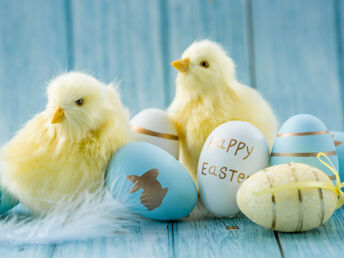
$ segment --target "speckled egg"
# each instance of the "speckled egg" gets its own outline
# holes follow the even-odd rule
[[[237,202],[240,209],[249,219],[260,225],[277,231],[288,232],[295,232],[311,230],[325,223],[331,216],[336,209],[338,203],[338,199],[337,195],[330,191],[320,188],[299,188],[293,187],[285,189],[275,190],[272,192],[263,192],[265,190],[295,182],[322,182],[333,187],[333,183],[325,173],[318,169],[305,164],[297,163],[289,163],[271,167],[257,172],[244,182],[237,192]]]
[[[125,145],[119,149],[111,159],[106,172],[106,184],[113,197],[117,199],[127,208],[136,213],[149,218],[159,220],[176,220],[187,216],[194,208],[197,202],[198,196],[196,185],[191,177],[184,167],[171,155],[167,152],[151,144],[144,142],[134,142]]]
[[[0,187],[0,214],[6,213],[8,211],[18,204],[18,200],[12,195],[9,193],[4,189]]]
[[[214,129],[207,139],[202,149],[199,160],[197,177],[201,199],[204,205],[209,211],[218,216],[234,216],[239,210],[236,201],[236,193],[240,185],[251,175],[259,170],[268,166],[269,158],[269,146],[264,136],[261,131],[248,122],[238,121],[232,121],[223,124]]]
[[[179,140],[176,128],[175,128],[174,124],[167,113],[162,110],[154,108],[150,108],[142,111],[132,118],[131,121],[132,128],[135,133],[137,141],[144,141],[150,143],[159,147],[170,153],[173,156],[178,159],[179,151]]]
[[[338,160],[335,146],[327,128],[319,119],[314,116],[306,114],[299,114],[288,119],[282,126],[279,131],[273,146],[271,154],[270,164],[273,165],[288,163],[290,162],[303,163],[316,167],[322,170],[323,168],[317,157],[317,152],[324,152],[330,159],[338,170]],[[333,175],[329,171],[329,176],[334,179]]]
[[[344,177],[344,132],[338,131],[331,131],[330,134],[332,137],[333,138],[336,149],[337,155],[338,156],[339,170],[340,177],[343,181]]]

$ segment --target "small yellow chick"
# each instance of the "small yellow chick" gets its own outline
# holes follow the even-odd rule
[[[197,176],[197,165],[202,147],[207,137],[216,127],[225,122],[233,120],[248,121],[262,131],[266,137],[271,147],[276,133],[277,125],[277,121],[272,110],[268,104],[256,90],[241,84],[236,80],[235,71],[235,65],[222,48],[217,44],[208,40],[205,40],[194,43],[186,49],[182,56],[182,59],[172,62],[172,65],[179,71],[176,82],[176,95],[168,110],[171,117],[174,121],[178,131],[180,139],[180,160],[195,180]]]
[[[111,86],[106,86],[91,76],[77,72],[71,72],[58,77],[50,83],[47,90],[48,102],[45,110],[32,118],[2,150],[2,156],[3,170],[1,174],[2,184],[11,192],[26,206],[36,214],[45,214],[53,207],[56,202],[62,198],[79,193],[85,190],[94,191],[100,187],[104,176],[104,171],[111,156],[118,148],[131,140],[131,133],[128,112],[122,105],[116,90]]]

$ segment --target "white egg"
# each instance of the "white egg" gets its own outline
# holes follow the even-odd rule
[[[166,111],[154,108],[150,108],[142,111],[132,118],[131,122],[132,128],[136,135],[136,139],[139,141],[144,141],[152,144],[163,149],[168,152],[177,159],[179,154],[179,140],[176,128]]]
[[[203,147],[198,164],[198,181],[201,200],[207,209],[214,214],[218,216],[234,216],[239,210],[236,200],[236,193],[241,184],[251,175],[260,170],[267,167],[269,162],[269,147],[266,139],[259,129],[247,122],[237,121],[231,121],[218,126],[208,137]]]

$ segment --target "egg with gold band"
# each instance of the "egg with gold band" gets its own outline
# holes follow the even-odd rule
[[[344,132],[340,131],[330,131],[330,134],[333,139],[335,145],[338,158],[339,168],[339,174],[341,179],[343,179],[344,177]]]
[[[155,108],[150,108],[144,110],[140,112],[131,119],[131,125],[136,137],[136,141],[142,141],[150,143],[165,150],[177,159],[179,154],[179,138],[177,132],[173,122],[165,111]]]
[[[272,149],[270,163],[272,166],[291,162],[302,163],[322,169],[323,169],[317,158],[317,154],[320,152],[324,152],[330,159],[338,171],[339,170],[337,152],[333,140],[327,128],[321,120],[314,116],[307,114],[299,114],[290,118],[283,124],[278,133]],[[329,173],[329,176],[334,179],[333,175]]]

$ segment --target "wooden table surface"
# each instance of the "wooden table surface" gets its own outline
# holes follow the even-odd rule
[[[48,80],[63,72],[76,69],[88,72],[104,82],[121,81],[122,100],[131,110],[132,115],[147,107],[166,108],[172,100],[175,90],[174,84],[176,73],[170,65],[171,61],[178,58],[186,47],[196,39],[209,38],[222,43],[237,65],[237,75],[240,81],[259,90],[271,104],[281,123],[296,113],[309,113],[317,116],[332,130],[344,130],[344,0],[338,0],[221,0],[150,0],[104,1],[82,0],[31,0],[0,0],[0,147],[34,114],[42,110],[46,102],[45,87]],[[32,245],[14,246],[0,243],[0,257],[226,257],[342,257],[341,252],[344,248],[344,209],[342,208],[323,226],[306,233],[290,234],[277,233],[256,225],[241,215],[232,219],[220,219],[216,218],[200,221],[187,221],[166,223],[156,222],[145,223],[124,234],[117,234],[113,238],[61,243],[54,245]],[[229,230],[231,226],[237,226],[238,230]]]
[[[230,219],[215,218],[196,221],[164,222],[148,222],[131,229],[129,232],[116,234],[111,238],[66,242],[50,245],[24,245],[16,246],[0,244],[0,257],[40,257],[44,258],[57,257],[65,258],[70,257],[74,258],[99,257],[205,257],[334,257],[343,257],[342,251],[344,247],[344,208],[340,208],[325,225],[311,231],[302,233],[278,233],[256,225],[241,214],[234,218]],[[234,225],[237,229],[231,229]]]

